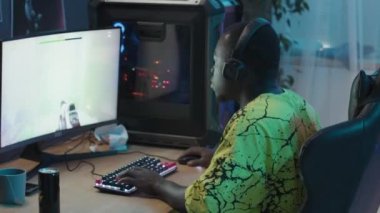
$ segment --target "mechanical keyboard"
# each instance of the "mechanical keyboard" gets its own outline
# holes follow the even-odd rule
[[[148,156],[143,156],[145,157],[140,158],[125,165],[117,169],[106,175],[102,176],[102,178],[95,181],[95,187],[101,191],[114,193],[121,194],[129,194],[137,190],[135,186],[122,183],[117,183],[116,177],[121,174],[122,174],[131,169],[138,167],[146,168],[156,172],[162,176],[165,176],[172,173],[176,171],[177,167],[175,162],[162,162],[157,158],[152,157]]]

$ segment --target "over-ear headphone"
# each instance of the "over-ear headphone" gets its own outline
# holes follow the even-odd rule
[[[236,44],[231,57],[230,58],[226,60],[223,70],[223,75],[226,79],[231,80],[238,80],[243,76],[246,69],[246,67],[245,63],[241,61],[242,55],[248,43],[255,33],[261,28],[267,25],[271,25],[269,21],[263,18],[256,18],[246,24]]]

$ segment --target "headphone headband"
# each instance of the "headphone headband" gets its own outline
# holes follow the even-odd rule
[[[249,41],[256,32],[261,28],[267,25],[270,25],[270,22],[267,20],[263,18],[256,18],[247,23],[247,24],[243,30],[236,44],[233,52],[232,57],[236,59],[240,59]]]
[[[270,22],[263,18],[256,18],[246,24],[242,32],[239,37],[232,54],[232,57],[227,60],[224,66],[223,70],[223,74],[226,79],[232,80],[236,80],[240,79],[243,75],[245,71],[246,67],[245,63],[241,61],[242,56],[244,51],[250,40],[257,31],[261,28],[267,25],[270,25]]]

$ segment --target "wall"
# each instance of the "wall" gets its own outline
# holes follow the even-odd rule
[[[89,27],[88,16],[88,10],[87,6],[88,4],[88,0],[64,0],[65,9],[66,21],[66,26],[67,30],[73,30],[86,29]]]
[[[290,15],[284,16],[280,22],[274,22],[275,29],[294,41],[291,49],[283,54],[282,58],[284,59],[281,65],[285,74],[290,74],[295,78],[294,90],[306,98],[314,107],[321,116],[321,122],[323,127],[329,126],[343,121],[347,121],[348,117],[348,108],[351,85],[354,78],[360,70],[364,70],[369,74],[380,68],[380,26],[377,20],[380,4],[380,0],[338,0],[334,1],[328,0],[320,0],[316,1],[308,1],[310,10],[301,15]],[[288,17],[291,21],[290,27],[285,23]]]
[[[65,17],[66,30],[70,31],[74,30],[87,29],[89,25],[88,20],[88,7],[87,9],[88,0],[63,0],[64,9]],[[12,5],[14,1],[23,1],[21,0],[0,0],[0,39],[8,39],[12,37]]]
[[[10,36],[11,31],[10,18],[10,0],[0,0],[0,39],[9,38]]]

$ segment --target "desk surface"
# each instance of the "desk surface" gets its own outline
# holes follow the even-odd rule
[[[91,174],[91,167],[86,164],[81,164],[75,171],[71,172],[67,170],[64,163],[50,165],[60,170],[60,206],[61,212],[68,213],[73,212],[100,212],[115,213],[119,212],[138,213],[168,213],[172,208],[160,200],[154,199],[142,198],[131,196],[126,196],[104,193],[100,193],[97,189],[93,187],[95,180],[100,177]],[[144,154],[133,153],[131,154],[122,154],[104,157],[85,159],[95,165],[95,172],[99,174],[105,174],[125,164],[126,163],[142,156]],[[182,185],[188,185],[198,177],[202,173],[203,169],[179,165],[176,172],[166,178]],[[33,213],[39,211],[38,200],[38,192],[30,197],[26,197],[26,203],[22,206],[9,206],[0,204],[0,212],[5,213],[11,213],[15,212],[20,213]],[[174,160],[181,154],[183,150],[179,149],[162,148],[145,146],[130,145],[128,148],[129,151],[141,151],[148,154],[164,156]],[[29,180],[29,182],[38,183],[37,175]],[[28,162],[22,161],[22,168],[28,168]],[[77,161],[69,162],[72,168]],[[10,165],[15,166],[18,164],[13,162]]]

